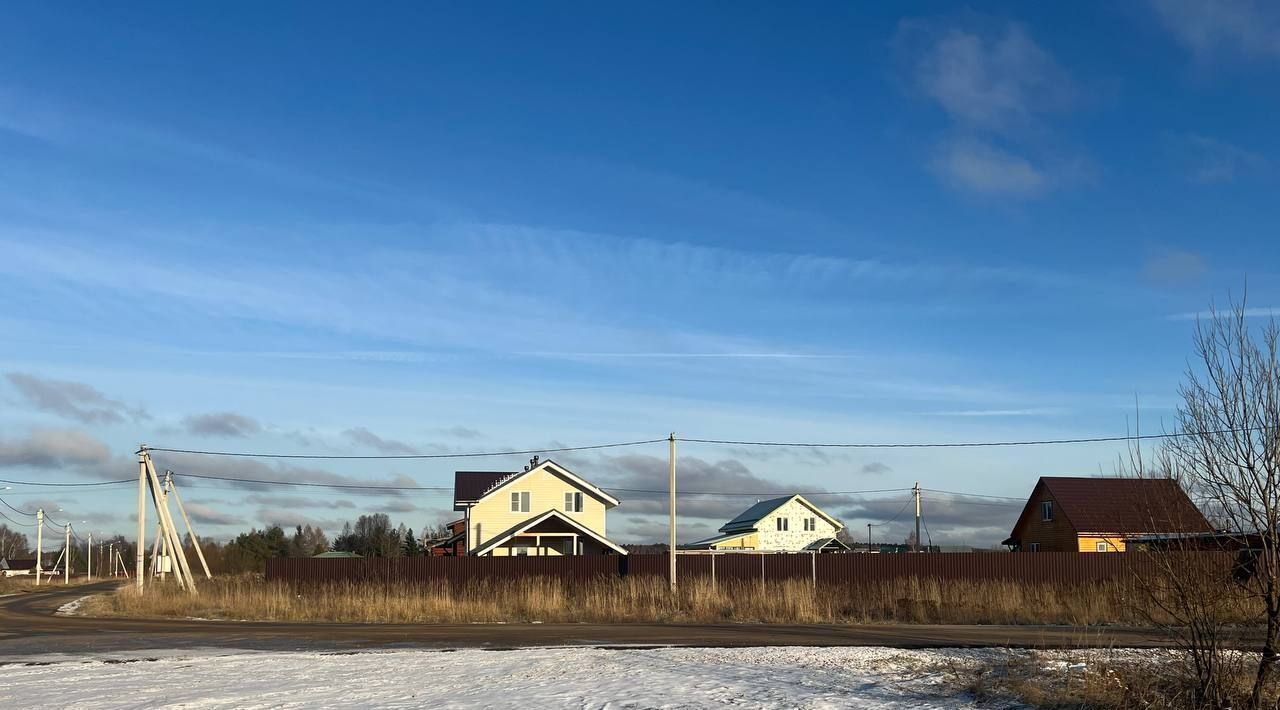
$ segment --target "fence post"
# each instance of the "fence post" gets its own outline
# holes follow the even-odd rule
[[[811,553],[812,582],[812,587],[816,590],[816,567],[817,551]]]
[[[762,552],[760,555],[761,570],[761,574],[762,590],[766,583],[765,568],[765,556]]]
[[[710,564],[711,582],[713,589],[713,591],[716,590],[716,585],[715,558],[716,556],[713,550],[710,554]]]

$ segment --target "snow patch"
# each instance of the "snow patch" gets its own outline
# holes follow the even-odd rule
[[[697,708],[732,706],[744,708],[932,708],[942,710],[974,707],[971,699],[956,695],[937,668],[989,661],[1005,651],[946,649],[916,651],[882,648],[662,648],[658,649],[546,648],[516,650],[395,651],[334,654],[290,652],[285,653],[147,652],[141,657],[32,657],[24,664],[6,664],[0,691],[0,707],[21,707],[23,699],[38,696],[51,706],[97,708],[172,706],[305,708],[470,707],[551,708]],[[198,667],[175,684],[165,668]]]
[[[59,607],[55,614],[59,616],[70,616],[79,614],[83,601],[93,595],[86,595]]]

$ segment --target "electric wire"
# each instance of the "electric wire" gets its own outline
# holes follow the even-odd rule
[[[921,490],[937,493],[941,493],[949,495],[982,498],[999,499],[1015,501],[1024,501],[1026,499],[1014,496],[1003,496],[952,491],[937,489],[925,488]]]
[[[912,503],[914,499],[910,497],[903,505],[901,509],[893,516],[890,518],[880,522],[871,524],[872,527],[879,527],[887,525],[897,520],[902,514]]]
[[[36,517],[37,513],[32,513],[25,511],[19,509],[10,504],[2,498],[0,498],[0,504],[2,504],[11,510],[19,514],[26,515],[32,517]]]
[[[1175,432],[1155,434],[1050,439],[977,442],[868,443],[825,443],[803,442],[749,441],[700,438],[676,438],[679,442],[724,445],[772,447],[873,449],[920,448],[961,448],[1029,446],[1119,442],[1243,433],[1266,430],[1266,426],[1242,428],[1185,432]]]
[[[298,454],[258,453],[196,450],[159,447],[145,447],[146,451],[189,454],[194,455],[254,458],[340,460],[384,460],[473,458],[571,452],[646,445],[667,442],[667,438],[579,446],[566,446],[536,449],[435,454],[395,454],[361,455]]]
[[[4,514],[3,510],[0,510],[0,517],[5,519],[14,525],[20,527],[36,527],[36,523],[20,523],[14,519],[9,517]]]
[[[82,487],[105,486],[136,482],[136,478],[130,479],[123,479],[95,482],[38,482],[4,479],[0,479],[0,483],[5,483],[17,485],[23,485],[35,487]]]

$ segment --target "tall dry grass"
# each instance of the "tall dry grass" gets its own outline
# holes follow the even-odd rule
[[[553,622],[678,622],[851,623],[901,622],[967,624],[1057,624],[1088,625],[1149,622],[1132,605],[1138,594],[1129,583],[1117,582],[1067,587],[1006,581],[954,582],[931,579],[906,579],[814,588],[804,581],[712,583],[708,580],[690,580],[673,597],[662,578],[601,579],[587,583],[540,578],[452,586],[443,582],[419,584],[341,584],[297,586],[250,577],[226,577],[200,582],[199,596],[190,596],[166,585],[153,585],[140,594],[131,586],[87,601],[85,614],[228,619],[386,623]],[[1257,617],[1248,608],[1237,609],[1241,623]]]

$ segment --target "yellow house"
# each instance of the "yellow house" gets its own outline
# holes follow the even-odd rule
[[[602,554],[626,554],[626,550],[606,537],[606,512],[620,503],[617,499],[551,460],[540,461],[536,456],[522,472],[459,471],[455,473],[454,510],[463,512],[465,554],[477,556],[536,556]]]
[[[686,545],[686,549],[754,551],[827,552],[850,549],[836,538],[836,534],[845,527],[839,520],[829,515],[799,494],[759,501],[721,527],[718,535]]]

